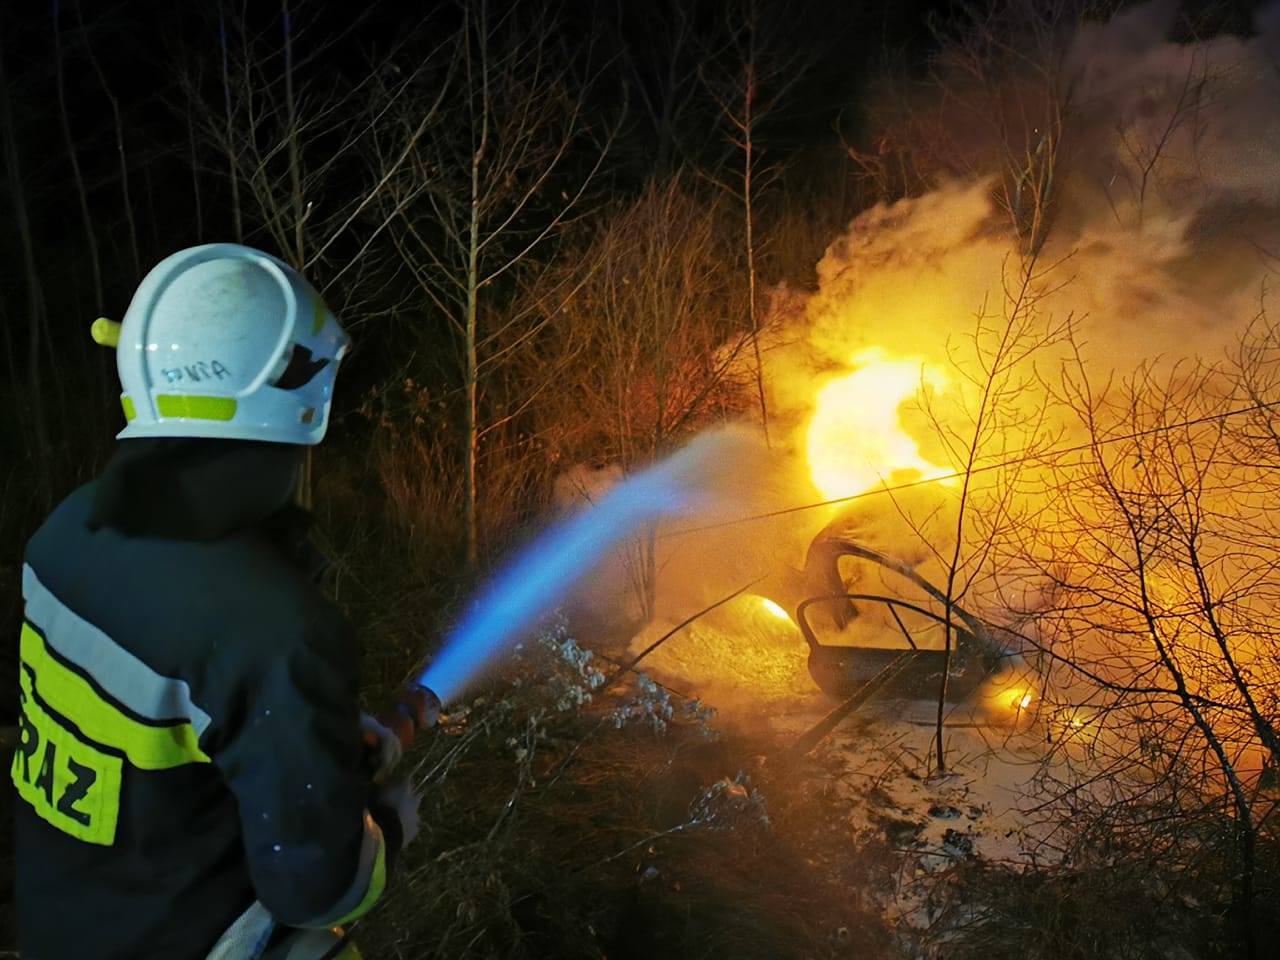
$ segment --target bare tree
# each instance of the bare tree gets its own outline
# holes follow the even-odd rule
[[[922,192],[944,177],[998,176],[995,196],[1021,241],[1024,255],[1037,256],[1049,234],[1064,172],[1070,157],[1068,131],[1074,118],[1075,66],[1069,60],[1070,42],[1083,18],[1108,6],[1088,0],[1052,0],[1043,4],[1026,0],[993,0],[957,6],[953,15],[931,22],[938,47],[926,82],[916,81],[907,66],[887,67],[868,102],[876,135],[872,144],[855,144],[840,134],[859,180],[871,188],[872,199],[893,199]]]
[[[699,74],[717,106],[730,147],[738,154],[740,165],[730,179],[716,181],[741,204],[744,229],[743,246],[747,275],[748,293],[747,304],[757,397],[764,439],[769,445],[769,424],[760,341],[757,270],[757,221],[760,197],[777,178],[781,168],[764,162],[760,131],[768,123],[805,72],[806,63],[799,51],[783,51],[783,22],[776,14],[766,18],[757,0],[747,0],[729,14],[734,25],[726,48],[718,57],[716,50],[708,51]]]
[[[1021,487],[1028,466],[1053,439],[1045,424],[1043,394],[1035,388],[1033,359],[1064,339],[1070,333],[1072,318],[1055,319],[1041,303],[1053,288],[1052,277],[1059,264],[1038,270],[1036,257],[1018,261],[1012,278],[1006,272],[1001,308],[993,312],[985,302],[978,312],[974,328],[963,350],[952,347],[950,370],[958,381],[945,400],[928,391],[922,391],[923,404],[937,438],[958,477],[958,489],[950,506],[953,526],[949,555],[936,555],[945,573],[944,658],[935,722],[935,752],[939,773],[946,773],[944,725],[951,660],[955,643],[957,604],[981,602],[991,608],[999,599],[997,564],[1004,559],[1012,529],[1023,522],[1026,504]]]
[[[247,7],[234,17],[220,6],[217,26],[220,86],[215,100],[207,100],[196,71],[181,71],[188,109],[193,109],[204,140],[226,158],[236,240],[263,233],[282,257],[308,276],[348,326],[358,325],[367,315],[393,307],[377,245],[394,215],[394,209],[377,216],[381,196],[437,114],[443,93],[412,103],[413,122],[396,152],[383,158],[371,146],[380,127],[420,72],[433,68],[443,49],[438,44],[426,51],[416,69],[392,84],[381,84],[382,72],[372,69],[352,80],[326,67],[323,58],[343,34],[322,34],[319,4],[282,0],[271,30],[259,31],[249,24]],[[310,453],[300,500],[311,505]]]
[[[129,164],[125,141],[125,129],[118,98],[114,94],[107,77],[94,51],[90,36],[84,22],[81,6],[77,3],[76,13],[86,54],[111,108],[115,145],[119,169],[119,184],[121,192],[121,202],[128,231],[129,247],[135,279],[140,279],[142,273],[134,206],[130,189]]]
[[[1129,200],[1136,212],[1136,225],[1141,228],[1152,191],[1158,186],[1165,171],[1181,166],[1185,169],[1194,167],[1196,146],[1201,134],[1205,113],[1217,77],[1211,68],[1207,51],[1200,45],[1193,48],[1185,70],[1180,78],[1174,77],[1143,92],[1153,106],[1151,118],[1125,118],[1117,123],[1116,135],[1120,148],[1115,159],[1115,170],[1104,182],[1104,191],[1113,213],[1121,223],[1125,220],[1112,187],[1116,182],[1128,187]]]
[[[1042,645],[1054,652],[1044,708],[1058,760],[1085,759],[1088,763],[1047,766],[1041,780],[1047,807],[1060,803],[1076,816],[1076,845],[1106,839],[1136,859],[1158,858],[1164,870],[1181,868],[1189,880],[1217,875],[1231,884],[1238,950],[1252,957],[1258,852],[1275,801],[1267,801],[1265,773],[1280,761],[1276,662],[1267,640],[1274,631],[1276,525],[1266,507],[1278,452],[1271,438],[1275,383],[1267,358],[1274,354],[1276,334],[1264,316],[1254,325],[1229,368],[1187,363],[1165,372],[1146,367],[1119,384],[1093,385],[1080,364],[1061,389],[1090,441],[1082,463],[1056,466],[1037,531],[1043,577],[1054,586],[1035,624]]]
[[[372,269],[370,251],[386,230],[388,219],[375,217],[379,198],[438,112],[440,95],[413,105],[413,122],[397,152],[372,165],[374,136],[419,74],[413,71],[390,84],[381,83],[385,72],[373,68],[350,77],[327,66],[324,58],[355,24],[348,22],[336,33],[324,33],[318,4],[282,0],[278,16],[262,30],[221,8],[217,24],[220,88],[215,92],[204,90],[195,72],[183,71],[182,81],[195,115],[202,139],[226,159],[237,239],[263,233],[282,257],[309,276],[326,295],[341,294],[333,306],[348,319],[358,318],[369,291],[353,280]],[[443,45],[436,43],[420,57],[420,70],[433,69]]]
[[[651,156],[645,158],[647,167],[657,176],[664,176],[677,166],[682,156],[697,153],[706,131],[690,137],[691,130],[697,129],[700,95],[698,75],[702,54],[709,44],[700,14],[706,12],[705,5],[687,0],[663,0],[642,4],[626,4],[616,0],[612,24],[618,35],[615,39],[628,90],[633,91],[639,114],[648,124],[656,140]],[[716,9],[713,22],[719,25],[724,16]]]
[[[738,414],[746,385],[737,376],[750,339],[742,324],[743,291],[731,252],[732,234],[726,230],[722,199],[702,197],[677,180],[664,186],[652,185],[634,203],[619,207],[600,226],[591,244],[567,270],[587,272],[573,296],[566,298],[555,316],[546,356],[572,351],[586,360],[566,370],[555,394],[546,398],[537,411],[538,433],[562,465],[604,463],[617,466],[624,475],[642,468],[693,430],[719,418]],[[651,529],[631,546],[627,565],[640,618],[647,619],[655,612],[656,546]]]
[[[554,11],[512,7],[492,15],[487,0],[460,3],[461,25],[452,40],[459,57],[458,69],[444,79],[432,78],[443,104],[441,119],[407,149],[412,160],[403,175],[393,179],[383,204],[397,251],[426,301],[448,323],[459,349],[464,410],[463,472],[467,563],[476,566],[480,548],[479,467],[487,435],[509,423],[532,399],[524,397],[490,410],[486,388],[513,356],[533,342],[549,320],[543,304],[514,298],[524,271],[538,268],[540,254],[585,210],[618,128],[592,130],[583,113],[598,64],[588,62],[583,77],[557,31]]]
[[[244,238],[243,216],[240,195],[241,176],[238,168],[234,122],[235,116],[232,105],[232,89],[229,62],[229,45],[224,8],[220,1],[218,27],[223,103],[223,117],[224,125],[221,130],[221,145],[226,155],[232,202],[232,212],[235,241],[243,244]]]
[[[995,0],[989,3],[962,6],[956,20],[934,25],[942,48],[933,72],[933,83],[944,93],[939,106],[952,112],[958,107],[977,130],[985,130],[991,149],[980,153],[979,162],[1001,172],[998,197],[1023,243],[1024,253],[1038,255],[1050,231],[1065,158],[1064,147],[1076,79],[1068,59],[1069,42],[1086,15],[1098,12],[1089,0],[1052,0],[1046,4],[1019,0]]]
[[[71,129],[66,100],[65,75],[59,0],[53,0],[52,13],[55,61],[55,75],[59,112],[60,127],[74,180],[82,227],[85,234],[86,250],[90,260],[94,294],[94,309],[100,313],[105,309],[105,302],[101,264],[96,233],[89,207],[86,187],[80,164],[76,142]]]
[[[34,456],[45,482],[41,484],[45,497],[49,497],[49,476],[51,451],[43,389],[41,350],[43,341],[47,336],[47,315],[43,285],[38,271],[20,161],[17,137],[10,99],[8,78],[5,69],[2,46],[0,42],[0,130],[2,134],[9,195],[13,211],[14,226],[20,245],[27,300],[28,393],[30,418],[35,442]]]

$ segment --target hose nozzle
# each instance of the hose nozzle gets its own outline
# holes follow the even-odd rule
[[[386,709],[376,717],[377,721],[392,732],[400,744],[402,750],[408,750],[418,732],[436,724],[441,708],[439,699],[434,692],[419,684],[411,682],[400,689]],[[366,748],[376,754],[379,745],[376,735],[366,734]]]
[[[441,708],[440,700],[432,690],[411,681],[403,687],[393,700],[386,719],[386,725],[394,732],[404,748],[408,749],[417,733],[436,724]]]

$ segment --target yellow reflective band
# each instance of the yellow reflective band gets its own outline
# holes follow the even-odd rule
[[[49,824],[67,834],[88,843],[110,845],[114,842],[119,813],[122,764],[120,757],[108,754],[85,742],[41,708],[33,694],[30,676],[25,669],[19,669],[20,738],[11,763],[11,777],[18,794]]]
[[[324,326],[326,314],[325,306],[321,300],[317,298],[315,302],[313,320],[312,335],[318,335]]]
[[[379,830],[377,836],[378,846],[368,887],[364,896],[358,905],[347,914],[332,922],[332,926],[340,926],[348,923],[362,916],[370,910],[381,896],[385,888],[386,882],[385,842]]]
[[[127,395],[121,395],[121,403],[124,414],[127,421],[132,421],[136,416],[136,410],[132,399]]]
[[[191,763],[208,763],[211,759],[198,747],[198,736],[189,721],[162,725],[145,723],[131,717],[105,698],[83,677],[57,660],[50,652],[43,638],[30,625],[24,623],[21,631],[20,652],[21,662],[35,675],[35,691],[50,707],[76,724],[86,737],[124,753],[132,765],[142,770],[163,770]]]
[[[229,421],[234,418],[238,404],[234,398],[209,396],[170,395],[157,395],[156,400],[158,413],[163,417],[223,421]]]

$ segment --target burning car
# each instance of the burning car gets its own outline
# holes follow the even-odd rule
[[[836,698],[881,696],[902,699],[936,699],[941,692],[952,703],[975,699],[1004,713],[1025,711],[1034,699],[1035,683],[1013,636],[975,615],[928,577],[945,582],[942,538],[954,535],[954,523],[943,519],[955,498],[948,493],[953,471],[931,459],[930,418],[920,416],[931,398],[953,389],[946,372],[916,356],[896,356],[873,346],[852,355],[849,369],[827,381],[817,393],[803,441],[811,483],[827,501],[846,500],[846,506],[809,541],[802,570],[789,569],[769,583],[761,600],[787,612],[808,646],[808,671],[821,690]],[[892,499],[871,494],[893,489]]]
[[[948,622],[946,593],[907,564],[855,538],[845,515],[824,527],[809,544],[803,571],[790,570],[769,584],[761,595],[761,603],[776,616],[791,617],[809,647],[808,671],[820,689],[831,697],[846,698],[859,694],[898,699],[936,699],[945,686],[945,699],[952,703],[974,699],[1016,711],[1027,710],[1034,696],[1029,667],[1009,635],[953,602],[949,605],[953,645],[949,655],[942,640]],[[892,576],[902,587],[884,592],[859,586],[869,580],[867,567]]]

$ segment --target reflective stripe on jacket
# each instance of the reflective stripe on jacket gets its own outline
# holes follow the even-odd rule
[[[203,958],[233,921],[257,899],[283,925],[325,926],[352,919],[373,906],[386,882],[386,851],[380,828],[366,810],[370,782],[361,767],[358,725],[358,652],[346,620],[275,544],[249,526],[208,541],[130,536],[89,524],[95,484],[88,484],[60,505],[27,546],[19,664],[21,737],[10,770],[20,798],[16,815],[17,904],[23,955],[36,960],[74,958]]]

